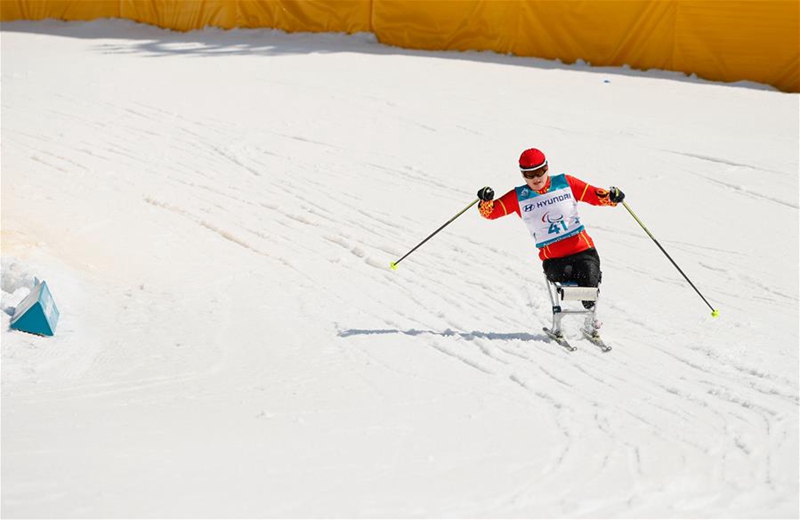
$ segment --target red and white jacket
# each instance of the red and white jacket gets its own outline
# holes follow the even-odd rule
[[[491,201],[481,201],[479,208],[480,214],[485,218],[493,220],[507,215],[515,212],[519,217],[523,217],[520,205],[520,197],[527,192],[535,196],[525,202],[537,200],[535,195],[546,195],[552,191],[553,186],[552,177],[548,177],[547,182],[543,189],[535,192],[526,186],[513,189],[499,198]],[[555,238],[539,248],[539,259],[544,260],[563,257],[578,253],[594,247],[593,240],[580,225],[581,230],[562,238]],[[565,178],[575,202],[584,202],[598,206],[617,206],[609,200],[609,192],[604,189],[595,187],[581,180],[569,175],[562,175],[564,179],[559,179],[562,184]],[[537,242],[541,243],[539,237],[534,237]],[[530,206],[526,205],[526,209]]]

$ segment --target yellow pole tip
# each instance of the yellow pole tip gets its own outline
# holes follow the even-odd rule
[[[393,270],[397,270],[397,264],[394,262],[390,262],[390,268]]]
[[[717,310],[713,310],[711,314],[712,316],[712,317],[716,318],[719,317],[719,311]]]

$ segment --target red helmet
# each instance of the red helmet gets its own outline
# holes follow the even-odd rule
[[[519,166],[522,171],[529,171],[539,169],[547,164],[547,160],[543,152],[535,148],[530,148],[521,153],[519,160]]]

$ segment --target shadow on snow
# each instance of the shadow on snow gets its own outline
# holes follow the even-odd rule
[[[548,339],[546,335],[542,334],[518,333],[501,333],[476,331],[468,332],[458,332],[451,329],[447,329],[443,331],[437,331],[414,329],[403,330],[395,329],[347,329],[339,331],[338,336],[340,337],[401,334],[411,336],[428,335],[432,335],[444,337],[460,337],[464,339],[471,340],[479,338],[493,340],[544,341]]]

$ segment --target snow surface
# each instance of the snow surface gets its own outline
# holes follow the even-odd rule
[[[720,85],[673,73],[571,65],[485,53],[413,52],[381,45],[370,35],[293,34],[263,30],[210,30],[181,34],[124,21],[101,20],[89,23],[21,22],[2,23],[2,516],[6,517],[275,517],[798,517],[798,96],[755,84]],[[564,321],[578,351],[570,354],[545,340],[551,308],[533,243],[516,215],[490,223],[472,209],[391,271],[387,266],[464,207],[488,183],[500,194],[522,182],[514,161],[530,145],[544,149],[554,172],[566,171],[598,186],[621,186],[632,208],[721,314],[718,320],[624,209],[581,206],[582,216],[601,253],[604,276],[600,312],[611,353],[604,354],[578,337],[578,321]],[[9,318],[36,276],[47,281],[62,315],[54,338],[9,331]]]

